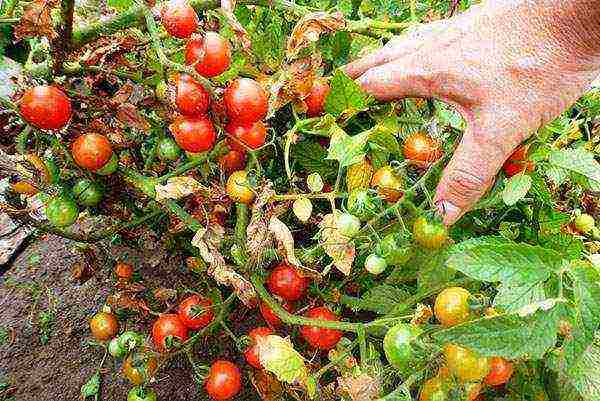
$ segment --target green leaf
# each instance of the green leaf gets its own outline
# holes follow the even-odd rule
[[[570,382],[585,401],[595,401],[600,400],[600,344],[600,339],[595,343],[591,344],[583,353],[581,357],[577,362],[566,374]]]
[[[345,131],[335,124],[331,130],[331,136],[327,159],[334,160],[338,160],[340,167],[346,167],[352,164],[360,162],[364,159],[366,153],[365,150],[365,146],[369,138],[369,132],[365,131],[359,134],[350,137]]]
[[[421,250],[417,250],[418,255],[417,264],[419,267],[417,275],[417,287],[419,291],[427,290],[438,287],[448,283],[454,278],[456,271],[445,267],[444,265],[448,258],[449,253],[448,249],[442,249],[437,251]]]
[[[396,306],[408,297],[408,293],[405,291],[395,286],[383,284],[373,287],[360,298],[345,296],[343,297],[342,302],[347,306],[356,311],[361,310],[366,310],[382,314],[386,314],[392,312]]]
[[[106,4],[107,4],[108,7],[116,8],[115,9],[120,12],[128,10],[133,4],[133,0],[108,0]]]
[[[351,38],[348,32],[339,31],[331,35],[328,35],[322,38],[319,45],[319,48],[323,54],[325,59],[331,63],[334,68],[340,67],[348,63],[351,44]]]
[[[81,394],[83,399],[86,399],[88,397],[94,396],[98,394],[100,386],[100,381],[101,377],[99,371],[92,376],[90,378],[81,388]]]
[[[539,173],[534,171],[530,173],[531,179],[532,177],[532,182],[531,193],[535,195],[537,199],[541,200],[545,204],[552,204],[552,196],[549,190],[546,182],[543,178]]]
[[[552,249],[561,254],[562,257],[569,260],[578,260],[582,258],[584,249],[584,244],[582,239],[566,233],[558,232],[560,233],[545,236],[543,235],[538,236],[539,244],[545,248]]]
[[[532,184],[532,180],[530,176],[522,173],[519,173],[510,178],[507,183],[502,194],[502,199],[506,205],[511,206],[515,204],[526,196],[530,189]]]
[[[335,117],[339,117],[343,114],[347,117],[351,116],[367,108],[372,98],[365,93],[354,80],[349,77],[341,70],[337,70],[330,81],[330,91],[326,99],[325,106],[325,111]]]
[[[576,173],[585,177],[594,185],[600,185],[600,164],[595,160],[594,155],[590,152],[580,148],[576,149],[569,149],[553,150],[550,155],[549,162],[552,166],[566,170],[572,173]]]
[[[560,232],[562,227],[570,222],[571,218],[570,214],[554,210],[551,206],[540,210],[538,220],[540,227],[540,234],[545,235],[556,234]]]
[[[507,313],[515,313],[523,308],[540,302],[546,299],[546,296],[543,283],[541,282],[530,284],[512,286],[502,285],[498,286],[498,291],[493,301],[493,305],[501,309]]]
[[[600,322],[600,274],[590,263],[578,261],[571,264],[570,268],[567,272],[573,280],[573,290],[579,314],[586,330],[592,335],[599,328]]]
[[[369,143],[373,143],[384,149],[388,152],[392,154],[398,155],[401,151],[400,146],[397,139],[394,134],[398,130],[392,130],[388,125],[381,123],[383,124],[379,124],[372,129],[369,135]]]
[[[324,179],[327,179],[335,177],[337,172],[336,162],[330,160],[326,160],[327,154],[326,150],[322,146],[315,142],[309,141],[303,141],[294,146],[293,159],[299,163],[306,171],[319,173]]]
[[[475,248],[479,246],[490,246],[510,244],[514,244],[515,243],[504,237],[500,236],[482,236],[463,241],[452,246],[449,250],[450,254],[458,254],[463,253],[471,249]]]

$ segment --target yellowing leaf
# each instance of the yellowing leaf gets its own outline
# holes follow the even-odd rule
[[[272,216],[269,222],[268,229],[274,236],[277,243],[280,248],[283,248],[284,252],[285,252],[287,261],[292,264],[297,266],[301,266],[300,261],[296,257],[294,251],[294,240],[291,232],[288,227],[275,216]]]
[[[304,197],[302,197],[295,200],[293,204],[293,209],[294,213],[299,220],[304,223],[309,219],[312,213],[313,206],[310,200]]]
[[[205,187],[193,178],[191,177],[186,176],[182,177],[177,177],[169,178],[165,185],[156,184],[155,188],[156,194],[156,200],[159,201],[166,199],[179,199],[194,193],[205,190]]]
[[[261,364],[266,370],[275,374],[279,380],[291,384],[303,384],[307,380],[308,372],[302,356],[294,348],[290,340],[276,335],[271,335],[257,338],[256,347]]]
[[[321,34],[338,31],[345,27],[345,20],[343,14],[339,12],[332,13],[324,12],[315,12],[306,15],[297,23],[292,32],[287,45],[287,54],[288,58],[293,58],[297,55],[299,51],[307,47],[318,40]]]
[[[356,252],[354,243],[347,237],[343,235],[337,230],[336,217],[334,214],[329,214],[323,217],[323,220],[320,225],[322,230],[321,235],[321,244],[328,256],[330,256],[333,260],[333,265],[345,275],[349,275],[354,261]]]
[[[365,156],[365,146],[369,138],[369,132],[365,131],[359,134],[350,137],[345,131],[335,124],[331,129],[331,137],[327,159],[331,159],[338,160],[340,167],[345,167],[363,161]]]

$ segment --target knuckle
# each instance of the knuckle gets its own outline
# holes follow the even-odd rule
[[[464,169],[454,169],[449,174],[447,180],[447,189],[448,193],[454,200],[457,205],[461,207],[466,206],[474,199],[477,199],[482,192],[486,189],[489,183],[479,175]]]

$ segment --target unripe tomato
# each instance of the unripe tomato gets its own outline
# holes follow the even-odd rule
[[[256,150],[265,144],[267,133],[267,127],[260,121],[252,123],[247,123],[241,124],[232,120],[226,127],[226,131],[231,135],[243,143],[251,149]],[[247,150],[234,140],[228,139],[228,145],[231,149],[243,152]]]
[[[411,362],[415,357],[412,343],[413,344],[422,333],[422,330],[417,326],[404,323],[399,323],[389,329],[384,338],[383,345],[385,354],[388,362],[396,368],[402,371],[406,371],[411,366]]]
[[[239,78],[230,84],[226,89],[223,96],[226,113],[229,118],[239,124],[247,124],[257,122],[265,117],[268,110],[268,100],[267,95],[263,88],[254,80],[247,78]]]
[[[264,319],[267,324],[274,328],[279,328],[282,324],[281,320],[264,301],[261,301],[259,305],[260,312]],[[289,313],[293,313],[294,307],[292,303],[288,301],[284,301],[281,306]]]
[[[584,213],[577,216],[574,221],[575,227],[578,231],[584,234],[590,233],[595,226],[595,222],[593,217],[588,214]]]
[[[511,177],[519,173],[526,171],[530,172],[535,168],[535,164],[533,161],[527,160],[527,154],[529,145],[520,145],[511,155],[502,167],[507,177]]]
[[[372,194],[366,189],[358,188],[351,191],[348,197],[347,206],[348,212],[357,217],[362,221],[366,221],[374,217],[381,208],[382,204],[380,199]]]
[[[334,348],[342,337],[343,336],[343,332],[339,330],[312,326],[301,326],[299,330],[300,334],[312,347],[324,350],[328,350]],[[338,316],[325,307],[316,307],[308,311],[305,315],[306,317],[316,319],[332,321],[339,321]]]
[[[33,185],[30,183],[26,181],[18,181],[14,183],[11,183],[11,189],[15,192],[19,194],[28,195],[34,195],[38,193],[39,192],[37,188]]]
[[[129,351],[133,350],[133,349],[142,345],[145,339],[138,333],[133,331],[126,331],[120,335],[118,339],[119,346]]]
[[[197,14],[193,8],[184,0],[171,0],[163,6],[161,15],[162,23],[166,31],[172,36],[179,38],[188,38],[197,28],[199,23]]]
[[[415,220],[413,227],[413,235],[416,242],[423,247],[432,250],[439,249],[448,241],[448,231],[441,221],[429,220],[426,217],[422,216]]]
[[[51,199],[46,206],[45,213],[51,224],[57,227],[67,227],[74,223],[78,217],[79,211],[75,203],[71,198],[63,196],[59,196]]]
[[[324,109],[325,101],[330,89],[328,82],[324,79],[320,79],[314,81],[313,85],[309,94],[304,100],[307,107],[307,115],[310,117],[314,117],[319,116],[323,113]]]
[[[98,170],[108,163],[113,153],[111,145],[107,138],[105,136],[93,133],[80,135],[74,142],[71,147],[72,155],[75,161],[80,167],[94,171]]]
[[[118,337],[113,337],[110,341],[108,345],[108,351],[110,355],[116,358],[120,358],[126,355],[128,350],[120,346]]]
[[[434,311],[436,317],[444,327],[448,327],[463,323],[470,319],[471,313],[468,301],[471,294],[466,289],[459,287],[450,287],[439,293],[435,300]]]
[[[157,145],[157,154],[159,158],[164,161],[174,161],[179,158],[181,153],[181,149],[173,139],[166,137],[160,140]]]
[[[246,171],[240,170],[232,173],[227,181],[226,186],[226,191],[230,198],[236,202],[238,202],[246,204],[250,204],[254,198],[254,193],[251,188],[250,184],[248,180]]]
[[[115,336],[118,331],[119,327],[118,321],[115,315],[111,313],[107,312],[98,312],[90,321],[90,329],[94,338],[99,341],[105,341],[110,339]]]
[[[242,383],[241,382],[241,372],[237,365],[229,361],[223,360],[216,360],[210,367],[205,383],[205,387],[207,392],[212,399],[220,401],[229,400],[240,392]]]
[[[235,150],[231,150],[224,155],[219,158],[219,164],[222,170],[227,174],[229,174],[234,171],[241,170],[245,167],[246,157],[245,153]]]
[[[353,215],[348,213],[339,213],[337,216],[336,223],[338,231],[343,235],[350,238],[354,237],[360,230],[361,226],[361,223],[359,219]]]
[[[248,335],[251,339],[251,343],[244,353],[245,358],[248,364],[252,366],[257,369],[262,369],[263,367],[260,361],[256,343],[258,338],[267,336],[273,334],[273,330],[267,327],[259,327],[250,331]]]
[[[202,298],[197,295],[191,295],[181,302],[178,309],[178,314],[179,318],[184,325],[192,330],[196,330],[207,326],[214,318],[214,312],[212,308],[213,302],[208,298]]]
[[[97,205],[101,200],[103,196],[103,190],[99,185],[92,181],[85,178],[83,178],[78,180],[72,188],[72,192],[73,196],[78,203],[83,206],[92,207]]]
[[[484,383],[490,386],[496,386],[504,384],[508,382],[513,373],[514,368],[512,363],[503,358],[499,357],[491,357],[490,360],[490,370],[488,374],[484,379]]]
[[[443,349],[445,359],[449,372],[459,380],[463,382],[477,382],[483,380],[490,371],[490,366],[489,359],[485,357],[481,357],[474,352],[466,348],[453,344],[446,344]]]
[[[448,394],[444,384],[444,382],[441,378],[436,376],[426,381],[421,389],[419,396],[419,401],[445,401],[449,400]]]
[[[381,274],[387,268],[387,263],[385,259],[375,254],[371,254],[366,257],[365,263],[365,269],[370,273],[374,275]]]
[[[231,59],[231,49],[228,41],[216,32],[206,32],[204,36],[194,37],[187,42],[185,55],[186,63],[190,65],[193,64],[197,72],[204,77],[211,77],[218,76],[229,68]]]
[[[109,175],[113,173],[117,170],[118,166],[119,160],[116,154],[113,153],[113,154],[108,162],[103,166],[99,169],[95,171],[96,174],[101,175]]]
[[[412,245],[408,243],[408,241],[405,236],[398,232],[393,232],[386,235],[377,246],[377,254],[382,256],[388,264],[394,266],[403,264],[412,256]]]
[[[157,401],[157,397],[156,393],[152,390],[147,388],[138,387],[134,387],[128,392],[127,401]]]
[[[152,378],[158,367],[157,359],[151,354],[144,352],[137,353],[134,353],[130,355],[125,359],[122,370],[125,377],[134,385],[140,385],[148,381]]]
[[[22,117],[29,123],[41,129],[54,130],[63,128],[69,120],[72,112],[71,103],[69,99],[64,92],[55,87],[42,85],[34,87],[26,91],[20,101],[19,106],[19,110]]]
[[[388,202],[391,203],[396,202],[402,195],[402,191],[403,183],[401,177],[398,176],[390,166],[384,166],[377,170],[373,176],[371,182],[371,186],[377,189],[380,196]]]
[[[176,104],[181,114],[191,116],[201,116],[206,114],[209,108],[210,102],[210,96],[202,84],[198,82],[190,76],[186,74],[179,74],[176,79],[177,85],[176,100]]]
[[[284,262],[282,262],[272,270],[266,282],[267,286],[272,293],[275,294],[288,301],[295,301],[303,297],[309,284],[309,279],[301,275],[295,267]]]
[[[176,339],[181,343],[185,342],[188,338],[188,329],[179,318],[177,314],[162,314],[155,322],[152,329],[153,340],[156,347],[160,352],[166,352],[172,344],[169,344],[168,337],[172,340]]]
[[[440,158],[442,154],[439,142],[427,135],[421,132],[416,132],[407,136],[404,142],[403,148],[403,152],[406,159],[425,165],[432,163]]]
[[[169,127],[174,136],[175,140],[180,147],[186,151],[194,153],[207,151],[213,148],[216,138],[216,134],[212,121],[206,116],[193,117],[183,116],[178,116],[175,120]]]
[[[133,276],[133,266],[127,263],[123,262],[118,262],[115,266],[115,273],[118,278],[124,281],[126,281],[130,280]]]

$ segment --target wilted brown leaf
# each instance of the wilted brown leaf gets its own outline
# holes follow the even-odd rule
[[[149,131],[150,125],[146,119],[141,114],[138,110],[137,107],[130,103],[125,103],[118,106],[118,109],[116,115],[117,120],[121,123],[126,127],[133,128],[143,132]]]
[[[294,251],[294,240],[291,232],[288,227],[275,216],[272,216],[269,221],[268,229],[273,235],[279,248],[281,253],[285,255],[288,262],[296,266],[301,266],[300,261],[296,257]]]
[[[107,304],[114,309],[127,309],[136,311],[145,314],[150,311],[149,307],[143,299],[136,299],[131,295],[125,292],[118,292],[114,294],[107,297]]]
[[[156,200],[159,201],[167,199],[179,199],[197,192],[203,191],[206,192],[208,188],[206,188],[192,177],[186,176],[182,176],[169,178],[165,185],[155,185],[156,196]]]
[[[250,37],[245,29],[237,19],[234,13],[235,5],[235,0],[221,0],[221,6],[220,10],[227,20],[235,35],[242,45],[242,46],[245,51],[249,51],[252,45]]]
[[[338,378],[339,393],[349,396],[352,401],[370,401],[379,398],[379,394],[381,389],[381,384],[378,379],[362,372],[359,376],[355,376],[352,374],[347,375]]]
[[[269,85],[270,89],[269,104],[270,115],[288,103],[293,102],[302,111],[306,111],[306,106],[302,100],[309,94],[318,71],[321,67],[322,59],[319,53],[315,52],[311,56],[297,60],[293,62],[276,75],[277,80]]]
[[[349,275],[352,267],[356,252],[354,243],[347,237],[341,234],[337,229],[336,216],[334,213],[325,215],[320,225],[321,229],[321,244],[326,252],[333,260],[334,266],[345,275]]]
[[[14,32],[15,38],[19,40],[28,37],[40,37],[44,36],[50,39],[56,38],[57,34],[53,26],[51,16],[51,9],[58,4],[58,0],[36,0],[26,5],[20,21],[16,26]]]
[[[346,23],[343,14],[340,12],[331,13],[325,12],[315,12],[306,15],[297,23],[292,32],[287,45],[287,58],[293,58],[297,55],[299,51],[307,47],[318,40],[321,34],[333,32],[343,29]]]
[[[159,288],[158,288],[153,291],[153,295],[156,299],[164,302],[166,301],[175,299],[177,296],[177,291],[174,289],[161,287]]]
[[[251,380],[254,387],[260,396],[262,401],[278,401],[283,399],[284,388],[281,383],[277,380],[275,376],[262,369],[258,370],[254,370],[251,376]]]
[[[416,310],[410,323],[414,325],[418,325],[426,323],[433,315],[433,312],[429,306],[422,304],[417,304]]]
[[[273,247],[273,239],[268,227],[268,218],[266,208],[269,200],[275,193],[270,185],[268,184],[257,190],[258,196],[253,205],[251,217],[246,232],[247,236],[246,249],[252,261],[258,263],[262,258],[263,252],[267,249]]]

